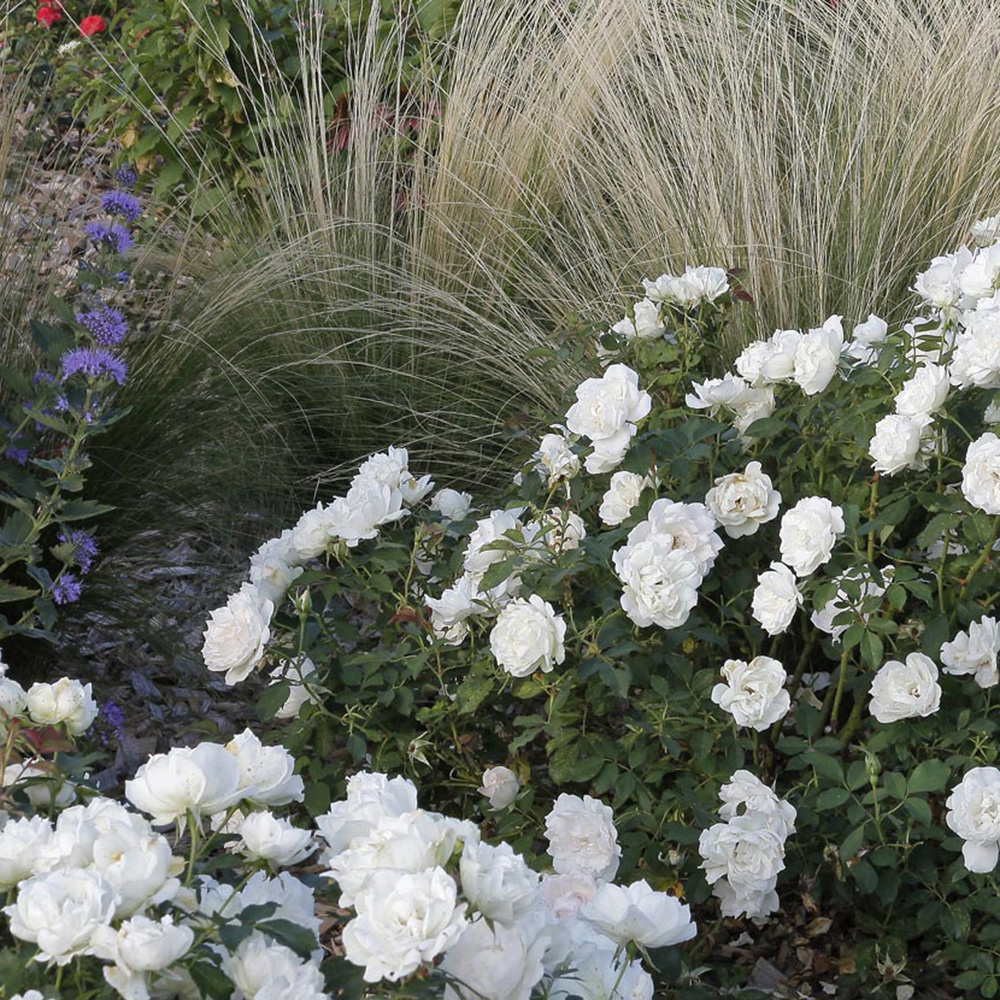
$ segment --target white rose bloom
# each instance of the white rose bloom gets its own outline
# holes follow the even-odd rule
[[[0,888],[9,889],[32,874],[38,856],[51,839],[53,832],[50,821],[42,816],[20,818],[6,823],[0,833]]]
[[[566,630],[565,621],[550,604],[537,595],[533,595],[528,599],[515,599],[501,611],[490,634],[490,648],[499,666],[515,677],[526,677],[537,671],[550,672],[565,659],[564,641]]]
[[[887,340],[888,326],[886,322],[874,314],[869,314],[868,319],[863,323],[856,325],[852,332],[852,340],[845,346],[845,353],[852,358],[863,364],[872,364],[876,361],[878,356],[877,346]]]
[[[682,943],[693,938],[697,932],[689,907],[667,893],[654,891],[644,879],[625,887],[609,884],[601,885],[592,900],[580,910],[580,916],[591,923],[606,936],[620,945],[634,942],[645,948],[660,948]]]
[[[164,970],[180,960],[190,949],[194,941],[194,932],[190,927],[175,925],[171,916],[156,921],[143,916],[136,916],[122,924],[118,930],[103,925],[95,931],[93,941],[94,952],[99,958],[115,964],[104,968],[105,980],[126,1000],[145,1000],[149,997],[148,973]]]
[[[907,468],[922,469],[927,465],[920,451],[925,436],[931,425],[931,418],[927,415],[918,418],[897,414],[890,414],[879,420],[869,444],[869,453],[873,459],[873,469],[886,476],[893,475]]]
[[[487,518],[478,520],[475,529],[471,532],[464,558],[464,568],[477,583],[490,566],[502,560],[511,553],[503,548],[486,548],[499,541],[511,541],[506,537],[508,532],[523,532],[524,526],[519,519],[522,512],[521,507],[511,510],[493,510]]]
[[[959,279],[959,285],[964,295],[975,300],[991,297],[996,290],[997,279],[1000,275],[1000,245],[993,245],[979,250],[968,265],[963,270]]]
[[[304,794],[304,780],[294,773],[296,761],[283,746],[264,746],[251,730],[247,729],[226,744],[225,749],[236,759],[239,769],[238,787],[242,798],[264,807],[286,805],[292,802],[302,802]]]
[[[544,976],[543,957],[549,943],[547,937],[528,933],[518,925],[491,924],[480,918],[468,926],[456,943],[449,948],[439,968],[451,978],[444,989],[444,1000],[481,1000],[484,996],[494,1000],[529,1000],[534,987]]]
[[[245,1000],[328,1000],[323,976],[317,965],[301,958],[291,949],[275,942],[257,931],[242,942],[234,953],[226,958],[223,964],[224,970]]]
[[[459,874],[462,891],[471,908],[477,911],[490,920],[510,925],[533,908],[539,900],[539,876],[527,866],[522,856],[518,854],[505,842],[495,846],[479,842],[465,842],[459,866]]]
[[[400,816],[418,811],[417,791],[412,782],[400,775],[392,778],[380,773],[361,772],[348,779],[346,799],[333,803],[329,811],[316,819],[317,831],[330,847],[321,860],[327,864],[356,840],[365,840],[383,818]]]
[[[666,332],[666,328],[660,317],[660,308],[658,304],[647,298],[635,303],[634,310],[634,324],[635,336],[641,339],[653,339]]]
[[[793,371],[793,379],[807,396],[815,395],[824,391],[832,380],[836,372],[838,363],[844,347],[844,337],[840,316],[831,316],[824,323],[822,327],[810,330],[803,336],[796,349]]]
[[[737,538],[755,534],[761,524],[769,522],[776,517],[781,501],[781,494],[774,489],[770,477],[763,473],[760,462],[750,462],[742,473],[733,473],[715,479],[715,486],[706,493],[705,503],[717,522],[723,527],[729,537]]]
[[[386,452],[373,454],[363,462],[359,468],[358,472],[352,480],[352,484],[367,480],[376,482],[394,489],[398,489],[403,479],[409,476],[408,467],[408,449],[390,446]]]
[[[996,240],[1000,234],[1000,215],[996,215],[978,220],[972,225],[970,233],[977,246],[987,246]]]
[[[529,523],[525,529],[525,538],[531,547],[530,556],[538,556],[542,554],[536,542],[540,541],[548,552],[559,554],[577,549],[586,535],[585,523],[582,518],[574,512],[564,510],[559,507],[553,507]]]
[[[0,732],[6,732],[6,722],[11,719],[23,717],[27,712],[26,693],[21,685],[16,681],[5,676],[6,664],[0,674]]]
[[[508,808],[515,800],[520,787],[520,784],[514,771],[504,766],[495,766],[486,769],[483,774],[482,785],[479,789],[480,793],[488,798],[492,810],[500,810]]]
[[[839,642],[842,635],[850,626],[849,624],[834,624],[837,617],[844,612],[854,608],[862,621],[866,623],[871,615],[859,609],[868,598],[883,596],[896,570],[891,565],[880,570],[885,586],[876,583],[865,570],[847,572],[839,575],[834,582],[841,584],[850,580],[857,582],[860,587],[858,599],[849,598],[842,585],[837,594],[820,609],[813,612],[811,618],[813,625],[830,636],[835,644]]]
[[[548,905],[554,917],[560,920],[577,916],[581,908],[593,898],[599,886],[593,875],[585,871],[571,870],[560,874],[547,874],[542,876],[541,885],[541,897]]]
[[[721,268],[702,266],[687,266],[683,275],[668,280],[665,284],[667,298],[683,306],[688,307],[711,302],[723,295],[729,290],[728,274]],[[659,287],[660,278],[657,283]]]
[[[449,488],[444,488],[436,492],[429,503],[430,510],[439,512],[444,518],[454,521],[464,520],[470,512],[473,498],[470,493],[462,492]]]
[[[711,415],[715,415],[721,407],[735,408],[750,394],[751,388],[743,378],[727,374],[723,378],[706,380],[702,383],[692,383],[692,392],[685,396],[686,405],[694,409],[708,409]]]
[[[23,993],[18,993],[13,995],[9,1000],[47,1000],[40,991],[34,989],[30,989]],[[67,43],[71,44],[75,47],[79,46],[79,42]],[[66,47],[60,45],[60,50]]]
[[[698,600],[698,590],[703,578],[699,564],[693,554],[684,549],[675,548],[673,539],[670,535],[649,534],[637,543],[628,543],[613,554],[614,569],[623,585],[623,593],[619,603],[634,623],[643,627],[656,624],[665,629],[672,629],[684,624]]]
[[[56,869],[92,867],[93,863],[93,848],[101,833],[94,820],[107,807],[106,819],[123,819],[127,825],[134,816],[116,802],[96,797],[87,806],[74,805],[63,810],[58,816],[52,835],[39,845],[31,873],[38,874]],[[144,831],[151,832],[151,828],[147,824]],[[145,822],[135,815],[140,824]]]
[[[945,803],[948,810],[945,820],[948,827],[965,841],[963,845],[963,859],[968,870],[977,873],[988,873],[995,869],[1000,852],[1000,770],[994,767],[974,767],[968,771],[952,791]]]
[[[39,961],[55,961],[57,965],[65,965],[78,955],[90,954],[93,934],[98,928],[110,923],[115,913],[115,894],[109,884],[93,869],[70,868],[34,876],[21,884],[15,902],[2,910],[9,919],[9,931],[14,937],[37,944]]]
[[[274,609],[272,602],[263,598],[253,585],[245,584],[242,589],[231,597],[225,606],[212,612],[204,632],[203,658],[208,670],[215,672],[225,672],[225,682],[231,686],[245,679],[261,659],[270,636],[269,625]]]
[[[991,425],[1000,424],[1000,402],[995,401],[989,404],[983,414],[983,422]]]
[[[601,882],[611,880],[617,871],[621,854],[611,808],[589,796],[578,796],[561,793],[546,818],[545,836],[549,842],[548,854],[552,857],[554,870],[560,874],[577,871],[588,873]]]
[[[563,434],[550,433],[543,436],[534,457],[540,471],[544,473],[550,486],[562,479],[569,480],[577,475],[581,466],[580,458],[572,451],[569,441]]]
[[[804,336],[798,330],[776,330],[768,341],[769,349],[768,355],[762,358],[760,368],[760,379],[767,383],[784,383],[793,381],[796,354]]]
[[[331,524],[332,512],[330,507],[318,503],[315,508],[305,511],[291,531],[291,545],[299,561],[306,561],[317,557],[325,552],[331,540]]]
[[[268,811],[251,812],[244,818],[238,829],[240,842],[235,849],[249,858],[263,860],[276,867],[284,867],[297,864],[314,853],[315,849],[310,831],[294,827],[287,819],[277,817]]]
[[[576,920],[571,930],[571,947],[546,993],[547,1000],[653,1000],[654,985],[651,976],[644,969],[640,959],[629,961],[616,945],[586,922]]]
[[[798,576],[807,576],[829,560],[836,540],[845,530],[842,507],[835,506],[826,498],[813,496],[802,499],[783,515],[780,528],[780,549],[782,561],[793,569]]]
[[[655,281],[644,277],[641,281],[647,299],[657,303],[661,303],[667,300],[670,296],[670,289],[673,282],[677,280],[676,277],[668,274],[662,274]]]
[[[938,309],[947,310],[959,304],[962,298],[960,283],[961,272],[972,262],[972,252],[964,247],[955,254],[933,258],[929,268],[917,276],[914,291],[928,303]]]
[[[949,389],[949,370],[932,362],[924,362],[917,369],[914,375],[904,383],[895,400],[895,409],[897,413],[910,417],[918,421],[925,416],[937,412],[945,402]]]
[[[389,486],[376,479],[357,477],[345,496],[334,500],[329,509],[328,530],[331,536],[338,538],[350,547],[355,547],[363,540],[375,538],[381,526],[399,519],[407,514],[403,505],[404,497],[400,489]]]
[[[250,583],[254,585],[261,599],[268,600],[275,604],[282,600],[291,585],[304,570],[298,564],[298,554],[292,542],[292,530],[284,530],[279,537],[268,540],[261,545],[251,558],[249,575]]]
[[[365,982],[396,981],[414,972],[423,965],[430,965],[436,957],[451,947],[466,928],[465,905],[457,903],[457,890],[454,880],[440,867],[402,875],[390,872],[376,873],[368,892],[356,902],[358,914],[343,930],[343,943],[347,960],[364,968]]]
[[[784,869],[784,837],[768,825],[766,816],[748,813],[702,831],[699,841],[699,852],[703,859],[701,867],[705,871],[708,884],[715,885],[723,880],[732,891],[736,900],[777,903],[776,897],[772,898],[778,874]]]
[[[889,723],[908,718],[929,716],[937,712],[940,704],[941,689],[938,683],[938,670],[933,661],[924,654],[915,652],[909,654],[904,662],[893,660],[887,661],[874,676],[870,689],[870,711],[879,722]]]
[[[98,707],[92,696],[91,684],[82,685],[80,681],[65,677],[52,684],[35,682],[26,694],[26,709],[32,721],[40,725],[65,725],[68,732],[73,735],[81,735],[88,730],[98,715]]]
[[[750,814],[758,817],[783,840],[795,832],[796,809],[788,802],[779,798],[774,791],[749,771],[742,769],[734,772],[729,782],[721,786],[719,794],[723,804],[718,808],[721,819],[728,821],[738,816]]]
[[[635,339],[637,335],[635,324],[630,316],[625,316],[612,326],[609,332],[629,340]],[[598,357],[611,354],[614,352],[605,352],[598,339],[597,345]]]
[[[973,506],[991,515],[1000,514],[1000,440],[994,433],[986,433],[970,444],[967,450],[963,469],[962,492],[968,502]]]
[[[54,808],[62,810],[76,800],[76,786],[71,782],[49,762],[42,759],[37,759],[16,763],[9,763],[3,773],[3,788],[17,787],[24,792],[32,806],[37,810]]]
[[[650,483],[647,478],[631,472],[619,471],[612,475],[609,486],[603,497],[599,512],[600,521],[609,526],[616,526],[625,520],[639,501],[642,492]]]
[[[468,633],[467,618],[487,612],[487,607],[479,596],[478,582],[472,574],[466,571],[451,587],[442,592],[439,598],[426,597],[425,601],[431,612],[431,625],[434,635],[448,644],[457,645],[463,641]]]
[[[995,686],[1000,680],[997,664],[1000,647],[1000,625],[995,618],[985,616],[977,622],[972,622],[967,631],[960,631],[952,641],[943,643],[940,653],[944,672],[955,675],[973,675],[977,684],[983,688]]]
[[[297,663],[280,664],[268,673],[273,684],[285,679],[291,687],[287,698],[275,714],[276,719],[289,719],[298,717],[301,710],[307,703],[319,703],[318,697],[312,693],[306,685],[306,679],[315,673],[317,667],[309,657],[304,657]]]
[[[287,871],[270,878],[262,871],[253,875],[240,894],[240,908],[273,903],[278,904],[273,917],[291,921],[308,930],[316,940],[316,948],[313,953],[315,959],[319,957],[318,937],[322,921],[316,912],[316,899],[312,889]],[[232,889],[226,885],[222,889],[224,903],[232,893]],[[238,912],[235,908],[226,907],[226,913]]]
[[[630,545],[636,544],[653,535],[671,539],[672,548],[688,552],[697,562],[702,577],[710,571],[723,544],[722,540],[715,530],[717,522],[709,510],[703,503],[680,503],[662,497],[653,503],[644,522],[632,529],[627,540]]]
[[[240,767],[236,760],[223,746],[212,743],[203,743],[193,748],[174,748],[167,753],[153,755],[138,769],[135,778],[125,783],[125,797],[138,809],[150,815],[154,825],[167,825],[176,821],[182,824],[189,810],[197,819],[202,815],[210,815],[221,812],[236,804],[243,795],[239,787]]]
[[[764,386],[750,389],[733,407],[735,419],[734,426],[743,441],[749,436],[748,431],[752,424],[758,420],[765,419],[773,414],[775,407],[774,391],[770,386]]]
[[[735,360],[734,366],[739,376],[751,385],[758,385],[763,380],[763,365],[772,356],[772,346],[769,341],[757,340],[748,345]]]
[[[771,562],[770,569],[760,574],[752,599],[752,615],[767,633],[773,636],[783,633],[790,625],[798,609],[804,602],[804,597],[798,588],[795,575],[787,566],[779,562]]]
[[[98,818],[95,825],[100,832],[92,847],[93,868],[101,874],[117,894],[117,916],[130,915],[150,905],[172,899],[180,887],[180,883],[175,876],[182,867],[183,861],[172,854],[169,840],[153,832],[145,820],[136,816],[124,821]]]
[[[566,427],[570,432],[589,438],[594,446],[594,453],[586,459],[586,469],[593,474],[609,471],[624,457],[637,425],[650,412],[652,401],[648,393],[639,389],[639,378],[636,372],[621,363],[609,366],[602,378],[587,379],[576,390],[576,401],[566,413]]]
[[[727,660],[721,669],[726,682],[715,685],[711,693],[711,700],[733,716],[738,725],[763,731],[787,714],[790,708],[790,695],[783,687],[788,677],[781,662],[766,656],[758,656],[749,662],[738,660]]]

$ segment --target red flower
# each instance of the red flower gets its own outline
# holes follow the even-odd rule
[[[90,36],[107,30],[107,23],[103,17],[99,15],[92,15],[83,19],[80,23],[80,31],[83,36]]]
[[[47,28],[51,28],[54,23],[62,19],[61,4],[43,3],[38,9],[36,13],[36,20]]]

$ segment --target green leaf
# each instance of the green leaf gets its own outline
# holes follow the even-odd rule
[[[812,750],[803,755],[805,760],[814,767],[817,773],[830,780],[840,784],[844,784],[844,773],[842,764],[837,758]]]
[[[907,788],[910,793],[935,792],[943,790],[951,777],[952,771],[945,763],[935,758],[921,762],[912,772],[907,782]]]
[[[115,506],[104,504],[90,500],[73,500],[68,502],[59,510],[58,517],[60,521],[71,521],[92,518],[115,510]]]
[[[878,635],[871,631],[866,631],[862,636],[860,645],[862,658],[865,663],[869,666],[876,669],[882,665],[884,654],[884,646],[882,640]]]
[[[0,580],[0,603],[14,602],[29,599],[37,595],[39,591],[33,588],[8,583],[5,581]]]
[[[841,859],[847,860],[854,856],[860,849],[864,843],[867,821],[854,829],[845,839],[842,843],[839,851]]]
[[[494,689],[495,683],[494,678],[488,675],[469,675],[459,686],[456,693],[456,709],[460,715],[469,714],[475,711]]]
[[[256,925],[258,929],[266,933],[291,949],[304,958],[308,958],[317,947],[317,940],[315,934],[306,928],[286,919],[278,918],[262,922]]]
[[[815,807],[817,810],[822,811],[837,808],[842,805],[850,799],[850,792],[844,788],[828,788],[821,792],[817,797]]]
[[[285,703],[291,690],[291,684],[286,680],[281,680],[268,686],[257,699],[256,708],[261,721],[268,721],[272,719]]]
[[[926,800],[919,798],[908,798],[904,804],[904,809],[919,823],[925,826],[933,826],[933,818],[930,806]]]
[[[901,773],[894,771],[886,771],[882,777],[882,783],[884,788],[889,795],[899,800],[905,799],[907,794],[907,785],[905,777]]]
[[[188,966],[192,978],[202,994],[212,1000],[230,1000],[234,991],[234,985],[216,964],[206,961],[199,961]]]

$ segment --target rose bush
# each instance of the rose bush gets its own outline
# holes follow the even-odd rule
[[[303,769],[305,801],[322,810],[332,780],[361,763],[418,774],[434,802],[470,818],[489,806],[489,821],[516,850],[527,850],[547,813],[556,871],[569,878],[560,845],[572,840],[584,913],[592,898],[586,879],[620,877],[659,888],[679,885],[699,914],[724,921],[685,963],[660,969],[661,982],[701,996],[746,979],[737,965],[711,961],[712,948],[738,938],[766,952],[777,927],[814,927],[787,972],[805,982],[828,975],[845,998],[884,987],[922,989],[948,983],[992,997],[1000,991],[995,863],[997,629],[991,611],[1000,589],[993,561],[1000,523],[1000,445],[988,425],[996,422],[1000,361],[987,332],[1000,312],[1000,243],[938,258],[914,283],[923,315],[895,327],[870,314],[851,331],[837,315],[806,331],[781,330],[744,348],[730,372],[715,370],[728,315],[746,299],[735,274],[703,267],[645,282],[646,297],[607,333],[588,332],[595,369],[545,434],[506,495],[485,503],[434,488],[398,447],[365,462],[346,495],[314,509],[251,559],[250,581],[229,608],[253,600],[268,633],[251,665],[243,657],[263,632],[229,634],[218,611],[206,629],[206,665],[215,670],[267,668],[272,683],[259,702],[264,717],[297,715],[286,742],[310,756]],[[615,841],[596,801],[602,796],[625,820]],[[253,590],[264,563],[287,594]],[[604,894],[601,910],[640,904]]]

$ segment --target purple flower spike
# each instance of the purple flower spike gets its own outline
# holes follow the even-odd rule
[[[122,191],[112,191],[104,194],[102,201],[102,205],[105,211],[112,215],[120,215],[130,222],[135,222],[143,212],[140,201],[133,195]]]
[[[128,370],[128,365],[105,348],[96,348],[78,347],[66,352],[62,359],[62,381],[65,381],[74,375],[81,374],[93,379],[110,378],[118,384],[124,384]]]
[[[129,331],[128,323],[122,313],[109,307],[103,306],[99,308],[75,314],[77,321],[89,331],[99,343],[109,346],[118,344],[126,337]]]
[[[95,539],[90,533],[84,530],[60,531],[58,538],[62,544],[74,544],[77,548],[73,558],[83,574],[87,574],[92,567],[94,559],[98,556],[98,547]]]
[[[85,231],[89,239],[96,244],[103,244],[114,252],[122,254],[131,249],[134,244],[131,236],[126,228],[118,224],[111,224],[104,222],[90,222],[85,224]]]
[[[62,605],[76,602],[80,598],[82,590],[82,582],[71,573],[64,573],[60,579],[53,584],[52,595],[56,604]]]
[[[118,168],[115,172],[115,178],[120,187],[126,190],[132,190],[135,186],[138,180],[137,173],[130,167],[124,166]]]

